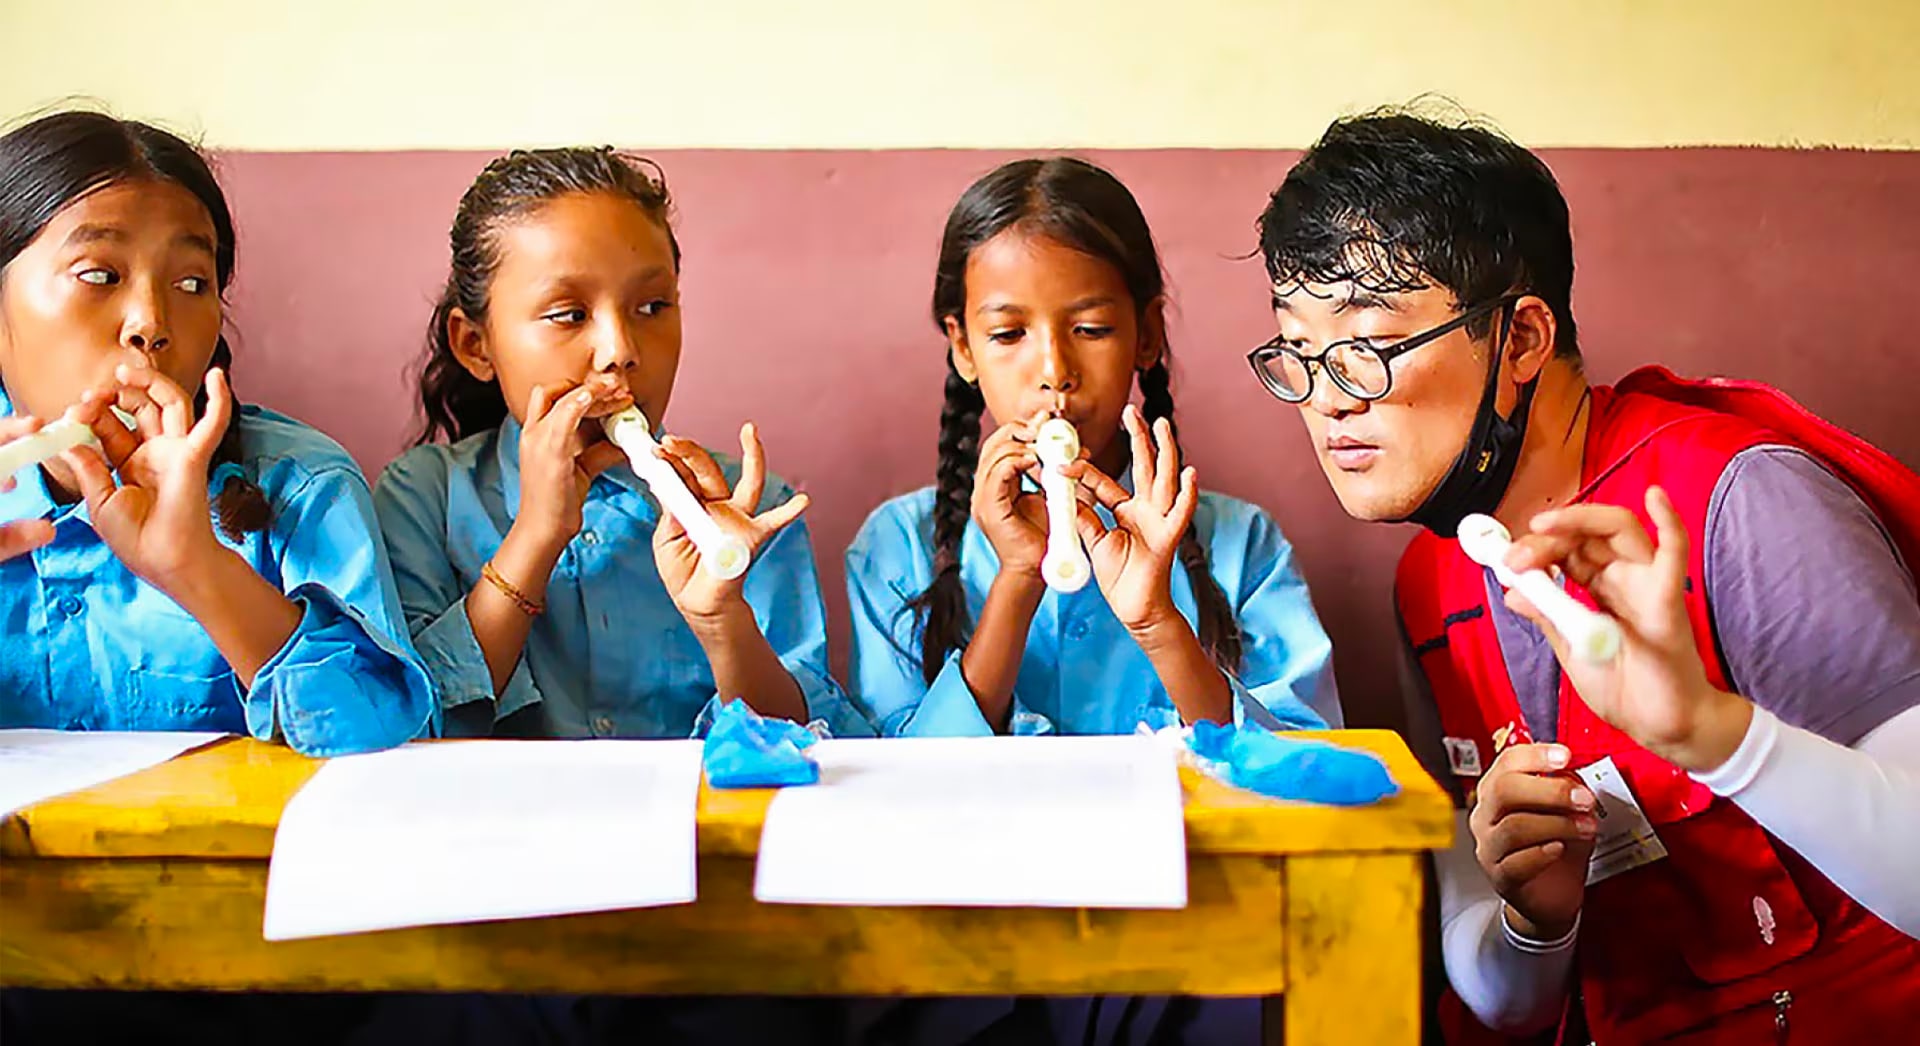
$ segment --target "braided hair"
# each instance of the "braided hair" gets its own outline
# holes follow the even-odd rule
[[[1122,274],[1138,309],[1164,296],[1165,280],[1151,232],[1135,198],[1115,176],[1096,165],[1074,158],[1016,160],[993,170],[967,189],[949,214],[943,235],[932,301],[932,320],[944,331],[947,320],[965,315],[965,271],[973,251],[1009,228],[1026,228],[1109,263]],[[952,651],[965,647],[972,628],[959,564],[978,461],[984,400],[978,387],[962,378],[949,361],[941,418],[933,520],[933,582],[907,605],[918,618],[921,669],[928,683],[938,675]],[[1244,646],[1231,603],[1212,576],[1206,551],[1191,525],[1180,542],[1179,559],[1191,582],[1198,610],[1198,637],[1213,661],[1225,671],[1238,670]],[[1146,420],[1174,419],[1174,404],[1164,351],[1160,360],[1137,375]]]

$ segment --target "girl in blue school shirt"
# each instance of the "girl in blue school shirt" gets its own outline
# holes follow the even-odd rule
[[[101,447],[76,449],[14,478],[0,494],[0,517],[12,555],[0,561],[0,726],[95,730],[217,730],[283,739],[303,753],[326,756],[392,746],[429,728],[434,709],[431,683],[406,640],[365,480],[339,445],[297,421],[254,406],[236,406],[228,384],[231,354],[222,332],[224,291],[233,273],[236,237],[227,203],[207,163],[187,142],[156,128],[91,112],[64,112],[41,118],[0,137],[0,409],[12,437],[63,414],[90,425]]]
[[[1075,159],[1031,159],[1005,164],[969,187],[948,216],[935,279],[932,315],[949,346],[936,485],[886,502],[865,523],[845,558],[853,617],[852,697],[886,735],[1117,734],[1202,720],[1305,729],[1341,720],[1329,666],[1330,646],[1276,524],[1251,504],[1197,489],[1193,468],[1182,468],[1172,421],[1163,275],[1152,236],[1133,195],[1106,170]],[[1259,1006],[1253,1001],[1104,998],[920,1000],[883,1009],[866,1041],[942,1046],[1013,1041],[1235,1043],[1258,1039]],[[1048,591],[1041,578],[1048,528],[1033,439],[1041,421],[1064,416],[1079,432],[1084,457],[1064,469],[1082,496],[1077,522],[1098,582],[1068,596]],[[982,440],[982,411],[998,425]],[[1137,386],[1144,409],[1130,405]]]
[[[516,151],[489,164],[462,197],[451,231],[452,272],[430,323],[421,395],[428,424],[421,443],[387,468],[374,492],[408,624],[436,682],[448,733],[477,736],[682,738],[703,732],[722,699],[742,698],[763,715],[821,723],[836,734],[871,734],[827,673],[823,603],[802,512],[808,500],[765,471],[764,453],[753,426],[742,427],[740,459],[713,456],[693,441],[667,437],[662,448],[723,529],[746,540],[756,557],[744,577],[720,582],[706,573],[684,531],[655,501],[602,431],[599,418],[636,405],[657,429],[667,409],[680,359],[679,248],[669,222],[670,197],[658,168],[606,148]],[[794,1000],[555,998],[524,1001],[496,997],[415,1001],[386,1017],[407,1026],[484,1027],[530,1022],[596,1041],[829,1042],[838,1016],[828,1004]]]
[[[826,723],[835,733],[868,733],[827,673],[824,611],[802,512],[808,500],[766,473],[761,443],[751,424],[741,429],[741,459],[718,458],[690,440],[667,437],[663,449],[718,522],[758,551],[745,577],[723,582],[707,574],[685,533],[657,504],[601,431],[600,418],[632,405],[657,426],[667,410],[680,357],[679,249],[668,221],[669,195],[657,168],[606,148],[518,151],[490,162],[460,201],[451,232],[452,272],[431,322],[421,392],[430,440],[389,465],[374,494],[407,620],[437,685],[449,733],[550,737],[687,737],[701,731],[722,698],[741,697],[763,715]]]
[[[1261,509],[1222,494],[1198,492],[1192,467],[1181,469],[1169,382],[1164,279],[1151,233],[1133,195],[1107,171],[1078,159],[1029,159],[1003,165],[968,188],[947,218],[931,310],[949,348],[936,485],[886,502],[866,522],[845,557],[853,617],[852,696],[886,735],[1115,734],[1206,719],[1300,729],[1341,722],[1329,664],[1331,649],[1278,527]],[[1098,583],[1069,596],[1047,590],[1039,569],[1046,545],[1046,518],[1032,438],[1041,420],[1065,416],[1079,430],[1084,458],[1066,468],[1083,497],[1078,521]],[[997,425],[981,439],[983,408]]]

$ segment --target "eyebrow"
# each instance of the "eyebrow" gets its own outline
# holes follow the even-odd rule
[[[66,245],[72,247],[83,246],[101,242],[125,243],[129,238],[124,230],[118,227],[96,224],[84,224],[75,228],[66,239]],[[200,250],[209,255],[218,255],[214,241],[203,234],[188,232],[175,237],[174,244]]]
[[[591,270],[566,270],[545,274],[537,286],[541,293],[550,293],[562,291],[571,291],[583,285],[593,285],[596,281],[596,273]],[[656,282],[674,274],[672,267],[665,265],[654,265],[629,278],[627,286],[639,286]]]
[[[1066,306],[1065,313],[1077,313],[1096,308],[1113,306],[1117,301],[1112,295],[1093,295],[1073,301]],[[996,314],[1025,314],[1029,311],[1024,305],[1008,302],[991,301],[984,303],[975,310],[977,315]]]
[[[1075,313],[1098,307],[1115,305],[1115,299],[1110,295],[1092,295],[1076,300],[1070,304],[1067,311]]]
[[[217,250],[214,241],[205,235],[197,233],[184,233],[175,238],[175,243],[201,250],[210,255],[217,255]]]
[[[70,233],[65,242],[67,246],[80,246],[103,241],[123,242],[128,238],[123,230],[117,227],[94,224],[84,224],[77,227]]]
[[[1361,289],[1356,289],[1347,297],[1335,305],[1334,311],[1336,315],[1352,310],[1362,310],[1375,309],[1395,313],[1401,311],[1398,302],[1392,298]]]

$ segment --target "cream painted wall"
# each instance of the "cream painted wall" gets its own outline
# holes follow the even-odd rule
[[[1813,6],[1779,0],[1454,0],[1355,0],[1310,4],[1284,0],[838,0],[798,5],[779,0],[338,0],[0,0],[0,122],[79,96],[204,137],[212,147],[257,150],[387,150],[610,141],[636,147],[850,148],[951,147],[1303,147],[1334,115],[1435,90],[1457,99],[1532,146],[1793,145],[1920,148],[1920,1],[1850,0]]]

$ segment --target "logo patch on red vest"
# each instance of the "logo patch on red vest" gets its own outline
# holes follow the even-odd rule
[[[1483,773],[1478,746],[1472,739],[1446,736],[1443,740],[1450,769],[1457,776],[1477,777]]]

